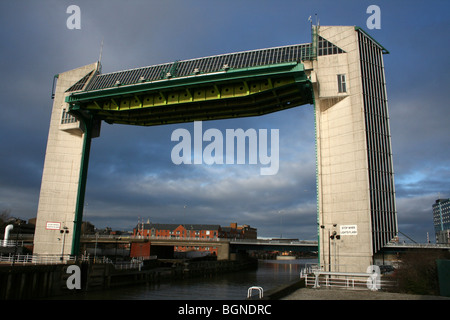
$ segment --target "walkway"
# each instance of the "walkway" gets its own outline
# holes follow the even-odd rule
[[[360,290],[334,289],[320,288],[321,289],[305,288],[301,288],[288,295],[280,300],[450,300],[450,297],[419,295],[396,293],[378,291]]]

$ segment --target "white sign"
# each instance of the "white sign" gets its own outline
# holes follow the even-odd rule
[[[340,228],[340,235],[357,235],[357,225],[341,225]]]
[[[61,228],[61,223],[59,222],[47,222],[46,227],[47,230],[60,230]]]

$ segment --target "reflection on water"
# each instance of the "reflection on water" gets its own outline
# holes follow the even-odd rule
[[[302,267],[307,263],[316,263],[317,259],[299,259],[286,261],[268,260],[263,260],[259,262],[257,270],[252,270],[205,277],[174,281],[157,284],[150,284],[134,286],[128,286],[100,292],[90,292],[71,297],[78,299],[99,299],[156,300],[242,300],[246,298],[248,288],[252,286],[260,286],[266,291],[280,286],[298,278]]]

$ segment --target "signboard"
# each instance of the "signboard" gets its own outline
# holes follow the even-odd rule
[[[46,229],[49,230],[60,230],[61,228],[61,223],[59,222],[47,222],[46,225]]]
[[[340,228],[340,235],[357,235],[357,225],[341,225]]]

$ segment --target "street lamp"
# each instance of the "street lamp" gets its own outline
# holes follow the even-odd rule
[[[282,214],[281,214],[283,210],[279,210],[278,213],[280,216],[280,230],[281,228],[280,233],[280,237],[282,240],[283,227]]]
[[[95,233],[96,239],[95,243],[94,256],[94,264],[96,259],[97,246],[99,234],[98,232]]]
[[[337,264],[337,247],[336,240],[339,240],[340,238],[340,236],[334,229],[330,237],[331,240],[333,240],[334,250],[334,258],[335,270],[336,272]],[[330,252],[331,254],[331,246],[329,246],[329,255],[331,259]],[[333,224],[333,228],[336,228],[337,226],[337,224]]]
[[[60,229],[60,233],[63,235],[62,250],[61,256],[60,260],[63,261],[64,252],[65,238],[66,234],[70,232],[69,231],[67,227],[65,226],[62,228],[64,229]]]
[[[324,240],[323,233],[324,229],[327,229],[328,233],[328,271],[331,271],[331,240],[333,240],[333,243],[335,250],[334,254],[335,266],[336,269],[336,244],[335,240],[339,240],[340,239],[340,235],[334,230],[331,233],[331,230],[325,227],[327,226],[324,225],[320,225],[321,230],[322,228],[322,232],[323,246],[325,243],[325,238]],[[336,222],[332,224],[332,225],[335,229],[337,226]],[[325,263],[325,252],[323,252],[323,259]]]

